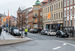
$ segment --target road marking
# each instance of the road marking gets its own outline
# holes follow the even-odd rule
[[[52,49],[55,50],[60,49],[62,47],[60,46],[57,47]]]
[[[64,43],[63,46],[67,45],[67,43]]]
[[[75,47],[75,44],[72,44],[64,41],[56,40],[57,41],[64,43],[63,45],[67,44],[71,46]]]
[[[69,45],[75,47],[75,45],[70,43],[66,43]]]

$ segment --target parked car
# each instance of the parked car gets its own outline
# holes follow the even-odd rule
[[[4,31],[6,31],[6,28],[4,28]]]
[[[11,28],[11,34],[15,36],[21,36],[19,29],[15,27],[16,28]]]
[[[56,32],[53,30],[51,30],[47,32],[47,35],[54,36],[56,35]]]
[[[58,30],[56,34],[56,37],[68,37],[70,36],[66,33],[60,30]]]
[[[48,31],[49,30],[42,30],[41,33],[43,35],[47,35]]]
[[[33,33],[38,33],[38,29],[33,29]]]
[[[32,33],[33,33],[33,30],[35,29],[30,29],[29,32]]]
[[[30,29],[29,32],[32,33],[38,33],[38,29]]]

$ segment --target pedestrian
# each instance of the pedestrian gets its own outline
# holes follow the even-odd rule
[[[0,37],[2,32],[2,27],[0,27]]]
[[[27,36],[28,29],[26,27],[25,30],[25,36]]]

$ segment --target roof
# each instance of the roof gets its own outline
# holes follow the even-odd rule
[[[37,0],[35,4],[36,5],[40,5],[40,1],[38,0]]]
[[[44,0],[41,2],[48,2],[48,0]]]

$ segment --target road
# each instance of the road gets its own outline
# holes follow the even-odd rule
[[[21,43],[10,45],[0,46],[0,51],[75,51],[75,41],[69,40],[63,38],[59,38],[54,36],[49,36],[45,35],[35,34],[28,33],[28,37],[34,39],[32,41]]]

